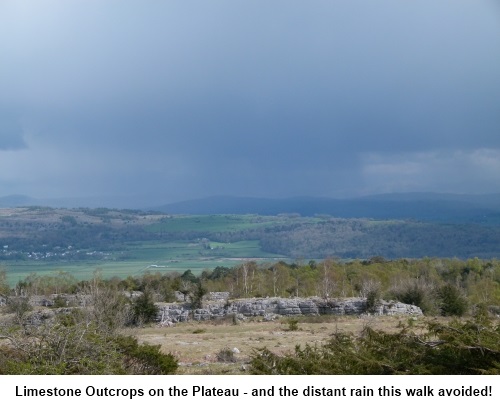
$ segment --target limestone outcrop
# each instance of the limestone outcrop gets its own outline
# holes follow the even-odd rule
[[[247,318],[260,316],[269,319],[275,316],[297,316],[308,315],[312,316],[323,315],[359,315],[367,313],[375,315],[422,315],[421,309],[416,306],[393,301],[385,301],[381,300],[368,312],[366,299],[362,298],[331,299],[327,300],[319,298],[297,298],[293,299],[275,298],[254,298],[222,302],[208,302],[201,308],[192,310],[189,304],[158,304],[158,323],[167,325],[192,319],[197,321],[218,319],[233,315],[239,318]]]
[[[365,314],[380,315],[406,315],[417,316],[422,315],[422,310],[416,306],[394,301],[388,301],[380,300],[368,309],[366,298],[323,299],[318,297],[304,298],[258,298],[230,300],[228,292],[208,293],[204,298],[202,308],[192,309],[190,301],[171,303],[155,303],[158,309],[157,320],[161,325],[170,325],[191,320],[199,321],[219,319],[231,316],[241,319],[256,317],[261,317],[265,320],[272,320],[281,316],[295,316],[344,315],[360,315]],[[60,300],[64,307],[84,307],[90,305],[90,296],[82,294],[74,295],[66,294],[48,296],[30,296],[30,304],[35,307],[57,307],[56,300]],[[5,297],[1,298],[0,305],[5,305]]]

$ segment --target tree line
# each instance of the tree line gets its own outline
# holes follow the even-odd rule
[[[293,263],[280,262],[259,264],[254,261],[246,261],[234,267],[218,266],[195,275],[190,269],[181,274],[176,272],[145,272],[138,276],[129,276],[123,279],[115,277],[101,281],[120,291],[140,291],[151,296],[151,300],[158,302],[171,302],[177,299],[179,291],[185,301],[201,307],[204,294],[208,292],[228,291],[232,299],[256,297],[307,297],[314,296],[330,299],[352,297],[364,297],[374,304],[378,299],[394,300],[419,306],[428,315],[462,315],[467,313],[471,307],[483,304],[495,311],[500,311],[500,260],[485,260],[476,258],[467,260],[432,258],[387,260],[377,255],[367,260],[344,261],[339,259],[303,262],[299,260]],[[0,275],[0,293],[39,295],[73,293],[87,289],[89,281],[78,281],[67,272],[60,272],[47,275],[31,274],[11,288],[6,284],[6,274],[4,270]]]

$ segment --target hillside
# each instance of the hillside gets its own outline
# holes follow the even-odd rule
[[[87,207],[92,208],[107,207],[130,209],[152,210],[167,214],[182,214],[193,215],[256,214],[266,216],[272,216],[284,213],[294,213],[304,216],[327,215],[338,218],[367,218],[388,220],[395,219],[445,223],[472,223],[490,225],[500,225],[500,194],[473,195],[469,194],[414,193],[373,194],[365,197],[339,199],[319,197],[268,198],[221,196],[215,196],[160,205],[152,203],[132,203],[130,199],[114,197],[83,198],[37,199],[22,195],[15,195],[0,197],[0,208],[9,208],[35,206],[58,208],[68,208]],[[142,201],[148,201],[143,196]]]
[[[237,197],[226,196],[212,197],[195,200],[191,200],[155,207],[159,211],[172,214],[245,214],[250,213],[262,215],[277,215],[281,213],[295,213],[305,216],[311,216],[323,214],[339,218],[407,219],[445,223],[474,223],[500,225],[500,194],[482,195],[468,195],[425,193],[403,193],[401,194],[387,194],[348,199],[341,199],[306,197],[275,199]]]
[[[102,209],[63,209],[33,207],[29,208],[0,208],[0,256],[0,261],[78,261],[98,258],[115,261],[140,259],[153,262],[200,259],[204,260],[226,258],[252,258],[277,256],[292,259],[338,257],[347,259],[383,256],[387,258],[450,257],[466,258],[471,257],[491,258],[500,256],[500,227],[475,223],[445,223],[397,219],[385,220],[354,218],[340,218],[324,215],[306,218],[297,214],[279,215],[171,215],[154,212]]]

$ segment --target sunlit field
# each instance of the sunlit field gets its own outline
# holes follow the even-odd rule
[[[269,261],[288,260],[288,258],[270,254],[261,250],[258,241],[243,241],[231,243],[210,243],[211,248],[207,249],[197,243],[178,241],[180,242],[157,243],[152,242],[142,243],[131,243],[124,245],[124,250],[112,253],[104,260],[66,262],[36,261],[8,261],[1,264],[3,268],[7,270],[7,279],[9,284],[13,285],[30,274],[36,273],[40,276],[61,271],[69,273],[78,280],[90,279],[95,271],[99,270],[104,278],[138,276],[146,272],[158,272],[162,273],[177,272],[182,273],[189,269],[195,274],[199,274],[206,269],[213,269],[218,266],[232,267],[245,260],[253,260],[260,263]]]

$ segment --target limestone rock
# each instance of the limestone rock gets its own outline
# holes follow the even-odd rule
[[[211,302],[200,309],[190,310],[189,304],[158,304],[159,310],[158,321],[175,323],[193,319],[198,321],[216,319],[233,315],[240,319],[261,316],[266,321],[273,320],[280,316],[298,316],[307,315],[311,316],[324,315],[360,315],[366,313],[366,299],[362,298],[330,299],[326,300],[318,297],[310,298],[295,298],[291,299],[279,298],[257,298],[218,302]],[[371,313],[375,315],[423,315],[419,307],[398,302],[380,300]]]

